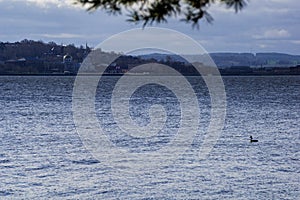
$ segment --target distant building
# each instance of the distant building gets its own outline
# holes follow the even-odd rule
[[[71,74],[75,72],[73,60],[72,56],[68,54],[66,54],[63,58],[64,69],[64,73],[71,73]]]
[[[253,70],[250,66],[232,66],[232,67],[221,69],[220,68],[221,73],[227,75],[225,74],[238,75],[243,75],[250,74],[254,71]]]
[[[295,74],[300,75],[300,65],[298,65],[294,67],[290,67],[290,70],[291,74]]]
[[[7,65],[17,66],[24,67],[26,63],[26,59],[25,58],[21,58],[19,59],[13,60],[15,59],[7,60],[3,63]]]
[[[240,72],[252,72],[252,68],[249,66],[233,66],[229,68],[231,71]]]

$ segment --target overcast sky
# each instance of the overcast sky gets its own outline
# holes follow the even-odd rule
[[[209,52],[278,52],[296,54],[300,54],[300,4],[299,0],[250,0],[248,6],[241,12],[237,14],[232,10],[228,10],[223,6],[217,5],[208,10],[215,20],[210,24],[201,20],[200,29],[194,29],[189,25],[174,19],[170,19],[167,24],[152,25],[154,26],[174,29],[188,35],[198,42]],[[53,41],[57,43],[83,45],[87,42],[91,46],[95,46],[108,37],[119,32],[135,28],[141,28],[141,24],[134,24],[126,22],[127,16],[111,16],[100,10],[92,13],[87,13],[84,9],[75,7],[69,3],[73,0],[0,0],[0,41],[4,42],[8,41],[12,42],[24,39],[42,40],[46,42]]]

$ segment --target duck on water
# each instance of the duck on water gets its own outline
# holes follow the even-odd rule
[[[258,140],[254,139],[253,138],[250,134],[250,142],[258,142]]]

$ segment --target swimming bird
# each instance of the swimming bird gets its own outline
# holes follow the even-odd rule
[[[254,139],[253,138],[250,134],[250,142],[258,142],[258,140]]]

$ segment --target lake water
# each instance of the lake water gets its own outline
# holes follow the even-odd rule
[[[179,157],[172,165],[151,171],[143,170],[136,172],[116,169],[97,159],[86,149],[75,129],[72,113],[72,92],[74,77],[44,77],[0,76],[0,199],[44,199],[48,198],[83,199],[244,199],[300,199],[300,76],[252,77],[223,77],[227,99],[227,110],[224,128],[215,146],[206,159],[199,161],[192,152],[197,150],[209,122],[210,98],[203,81],[196,77],[188,77],[198,97],[201,114],[199,132],[189,150]],[[100,125],[104,127],[110,140],[119,148],[126,148],[135,151],[154,151],[158,148],[163,148],[174,136],[174,132],[166,132],[166,137],[148,144],[144,147],[127,139],[123,139],[114,131],[116,127],[109,112],[110,92],[118,77],[104,77],[103,86],[98,88],[95,104]],[[166,107],[166,114],[171,117],[166,123],[176,129],[180,120],[178,102],[172,92],[161,88],[148,85],[133,95],[129,112],[138,125],[149,124],[148,107],[154,103],[159,103]],[[249,135],[260,141],[257,143],[249,143]]]

